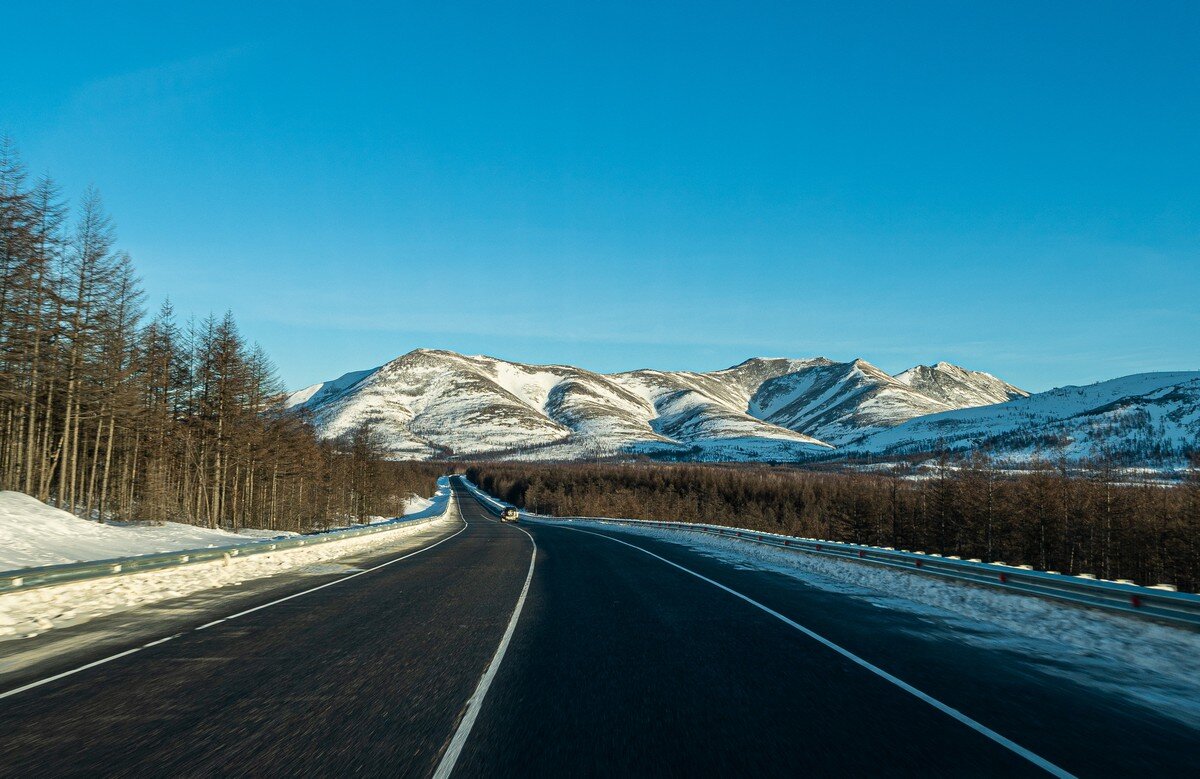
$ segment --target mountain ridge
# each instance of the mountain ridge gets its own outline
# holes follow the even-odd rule
[[[1039,457],[1064,457],[1070,460],[1097,459],[1128,464],[1181,463],[1200,450],[1200,370],[1135,374],[1086,385],[1069,385],[999,404],[960,409],[913,419],[865,439],[859,446],[860,452],[884,456],[924,452],[933,449],[956,451],[984,450],[1022,461]]]
[[[960,409],[992,399],[1026,397],[1028,393],[989,374],[943,363],[914,367],[893,377],[862,359],[839,363],[828,358],[751,358],[728,368],[708,372],[640,370],[603,374],[568,365],[529,365],[483,355],[468,356],[445,350],[416,349],[372,370],[350,372],[291,393],[284,406],[308,414],[322,437],[339,437],[366,423],[373,428],[385,450],[393,457],[530,457],[580,459],[645,455],[680,459],[792,461],[810,459],[862,441],[917,417]]]

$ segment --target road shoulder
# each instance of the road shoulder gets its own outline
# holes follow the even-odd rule
[[[52,629],[29,638],[10,638],[0,641],[0,692],[18,687],[34,679],[53,675],[153,641],[190,630],[221,617],[341,579],[348,575],[445,539],[462,527],[461,519],[449,517],[417,532],[398,537],[394,543],[320,563],[297,567],[273,576],[247,580],[237,585],[206,589],[181,597],[156,602],[137,608],[118,612],[74,625]]]

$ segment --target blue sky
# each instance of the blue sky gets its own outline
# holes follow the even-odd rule
[[[19,3],[5,7],[6,45],[0,48],[0,130],[14,136],[30,169],[51,172],[72,195],[97,184],[155,304],[168,294],[182,312],[234,311],[248,337],[268,348],[292,388],[376,364],[421,345],[609,371],[642,367],[716,369],[755,355],[862,357],[892,372],[943,359],[991,372],[1033,390],[1150,370],[1200,369],[1200,9],[1196,2],[798,3],[573,3],[272,4],[238,3]]]

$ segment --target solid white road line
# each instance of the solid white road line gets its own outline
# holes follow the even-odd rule
[[[996,732],[950,706],[936,699],[842,647],[767,606],[727,586],[641,547],[608,535],[578,528],[555,525],[564,529],[596,536],[630,547],[708,583],[738,598],[772,616],[858,665],[923,701],[1037,766],[1052,775],[1061,779],[1074,779],[1074,775]]]
[[[194,631],[202,630],[253,612],[335,585],[364,574],[372,572],[422,553],[450,540],[465,531],[467,527],[466,520],[460,516],[463,522],[463,527],[453,534],[433,544],[367,569],[356,572],[335,580],[205,624],[192,629]],[[5,692],[0,693],[0,700],[58,680],[139,652],[143,650],[172,640],[186,634],[178,633],[142,645],[21,686]]]
[[[463,527],[453,534],[433,544],[367,569],[361,570],[330,582],[251,608],[197,627],[195,630],[201,630],[278,604],[346,581],[354,578],[380,569],[420,554],[452,539],[466,530],[468,525],[463,517]]]
[[[537,552],[536,542],[530,534],[522,528],[513,526],[524,534],[530,539],[532,546],[531,558],[526,579],[503,636],[492,659],[467,704],[461,721],[433,775],[435,779],[446,779],[451,775],[478,716],[480,709],[492,682],[503,660],[516,627],[528,593],[535,567]]]

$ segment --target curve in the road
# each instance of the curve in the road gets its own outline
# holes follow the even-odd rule
[[[347,581],[373,572],[415,556],[434,548],[454,538],[467,529],[465,520],[463,526],[453,534],[434,543],[371,567],[353,572],[334,580],[209,622],[192,629],[196,631],[204,630],[214,626]],[[74,668],[39,679],[0,693],[1,700],[71,676],[79,673],[129,656],[176,639],[185,634],[175,633],[79,666]]]
[[[527,575],[517,602],[496,652],[466,706],[462,720],[450,742],[434,774],[435,779],[447,779],[453,771],[474,725],[487,694],[507,651],[516,628],[526,601],[534,573],[537,555],[537,545],[532,535],[520,528],[516,528],[530,539],[532,551]]]
[[[472,500],[456,512],[465,524],[447,537],[409,553],[364,566],[364,571],[332,581],[343,587],[318,587],[229,615],[148,646],[129,647],[123,655],[72,673],[11,694],[0,709],[0,775],[235,775],[239,776],[344,775],[430,775],[466,718],[467,702],[487,691],[479,681],[500,665],[497,648],[512,629],[515,604],[530,584],[530,542],[511,527],[486,521]],[[403,558],[417,564],[394,565]]]
[[[966,642],[950,626],[672,541],[604,528],[599,532],[555,522],[503,526],[456,479],[454,510],[463,527],[440,527],[399,551],[352,560],[363,569],[318,585],[298,574],[267,590],[220,597],[172,622],[150,621],[152,630],[45,668],[46,678],[5,693],[0,712],[0,776],[54,775],[225,776],[359,775],[368,776],[756,775],[1026,776],[1038,768],[1054,775],[1188,775],[1200,750],[1189,727],[1071,681],[1066,667],[1037,665],[1017,651]]]
[[[977,721],[819,634],[767,606],[736,590],[644,548],[605,534],[573,527],[565,529],[598,537],[629,547],[699,579],[751,605],[818,642],[859,666],[878,676],[1014,753],[1059,779],[1074,779],[1074,775]]]

